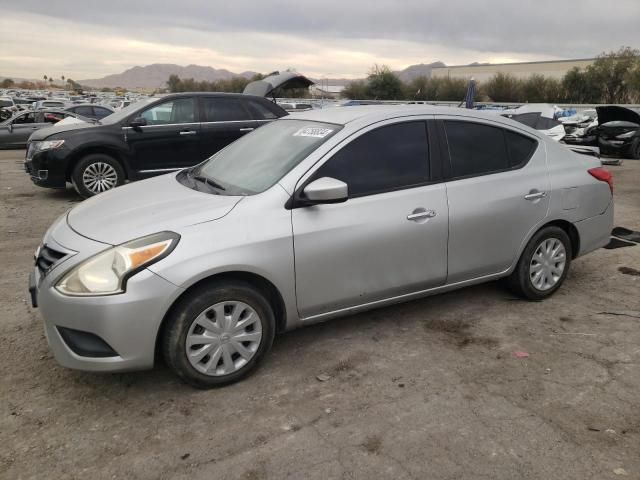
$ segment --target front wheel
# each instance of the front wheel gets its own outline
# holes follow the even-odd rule
[[[162,337],[163,356],[171,369],[186,382],[198,388],[209,388],[233,383],[243,378],[256,368],[271,347],[275,333],[275,317],[270,304],[260,292],[249,284],[242,282],[226,282],[202,285],[187,293],[172,310]]]
[[[78,194],[85,198],[87,198],[112,189],[124,183],[125,175],[123,168],[117,160],[105,154],[91,154],[83,158],[75,165],[71,177],[72,183]]]
[[[535,234],[525,248],[514,271],[508,278],[508,284],[512,291],[518,295],[527,299],[536,301],[544,299],[552,295],[561,285],[567,276],[572,256],[572,248],[570,240],[566,232],[559,227],[551,226],[544,228]]]

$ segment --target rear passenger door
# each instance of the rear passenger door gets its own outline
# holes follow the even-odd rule
[[[231,97],[201,97],[202,132],[200,145],[201,151],[201,161],[211,156],[229,144],[257,127],[256,123],[240,99]]]
[[[526,133],[497,124],[454,118],[438,121],[442,150],[445,155],[445,172],[449,210],[448,284],[505,271],[516,259],[521,246],[529,233],[543,221],[548,211],[550,185],[546,163],[546,151],[536,138]]]

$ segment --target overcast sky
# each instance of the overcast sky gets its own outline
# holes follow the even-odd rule
[[[386,64],[397,70],[412,64],[441,60],[449,65],[483,62],[500,62],[592,57],[601,52],[625,45],[640,47],[640,0],[480,0],[346,0],[178,1],[114,0],[84,1],[0,0],[0,76],[40,78],[45,74],[58,78],[61,74],[76,79],[98,78],[134,66],[154,63],[199,64],[240,72],[248,70],[264,72],[291,67],[313,77],[363,77],[374,63]]]

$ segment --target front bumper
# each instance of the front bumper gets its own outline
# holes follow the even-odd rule
[[[66,257],[44,274],[36,267],[30,278],[30,291],[42,314],[48,344],[56,360],[64,367],[81,370],[110,372],[149,369],[154,363],[156,340],[162,320],[169,307],[183,290],[148,270],[143,270],[129,279],[126,292],[122,294],[103,296],[71,297],[60,293],[53,287],[64,273],[85,259],[109,246],[85,238],[75,233],[67,226],[65,218],[45,238],[44,243],[54,249],[82,252]],[[89,339],[81,345],[72,343],[74,338]],[[63,247],[55,237],[56,233],[65,238]],[[101,344],[107,346],[98,351]]]
[[[29,175],[33,183],[39,186],[49,188],[66,188],[66,176],[67,162],[62,149],[48,150],[41,152],[34,153],[29,143],[27,150],[24,166],[25,170]]]

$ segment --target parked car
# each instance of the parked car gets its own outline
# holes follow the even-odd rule
[[[70,181],[81,196],[88,197],[121,185],[127,180],[131,181],[185,168],[199,163],[248,132],[286,114],[284,110],[264,98],[238,94],[192,93],[188,94],[175,94],[136,103],[103,119],[101,123],[93,125],[71,125],[64,129],[36,132],[30,139],[25,163],[25,167],[35,185],[52,188],[64,188]]]
[[[35,110],[52,108],[56,108],[63,109],[67,106],[68,102],[62,99],[48,99],[46,100],[41,100],[34,102],[33,110]]]
[[[599,149],[604,155],[622,156],[640,160],[640,114],[636,111],[628,108],[617,106],[596,107],[598,118],[597,136]]]
[[[115,112],[115,110],[107,106],[82,103],[81,104],[73,105],[64,109],[66,110],[78,114],[84,117],[93,119],[100,120],[110,115]]]
[[[32,302],[41,308],[49,343],[57,362],[69,368],[98,371],[151,369],[159,351],[176,374],[196,387],[218,386],[239,380],[253,370],[268,352],[276,333],[335,317],[504,277],[516,293],[529,300],[545,300],[562,285],[573,259],[608,244],[613,220],[612,179],[595,158],[576,155],[538,131],[499,116],[467,110],[415,105],[341,108],[302,112],[273,122],[238,140],[200,165],[116,189],[81,203],[51,225],[36,253],[36,267],[29,278]]]
[[[570,145],[591,146],[598,146],[603,154],[619,157],[640,158],[640,115],[637,111],[624,107],[612,105],[596,107],[597,116],[595,119],[588,116],[583,119],[578,118],[574,121],[569,120],[563,123],[566,133],[563,142]]]
[[[47,110],[29,111],[19,113],[1,123],[0,124],[0,148],[24,148],[27,144],[28,139],[34,132],[54,125],[65,118],[72,116],[84,122],[92,121],[74,113],[55,109],[45,109]]]

